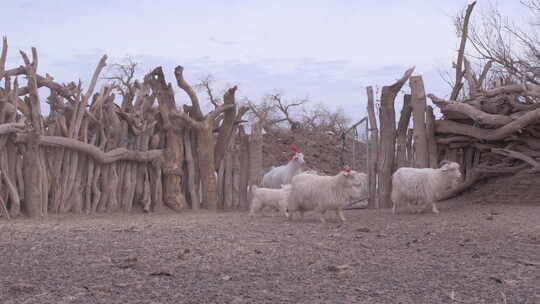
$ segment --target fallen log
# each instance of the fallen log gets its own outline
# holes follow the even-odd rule
[[[517,151],[513,151],[508,149],[497,148],[493,148],[492,147],[491,152],[501,155],[521,160],[531,165],[535,170],[540,172],[540,163],[531,157],[526,155],[523,153]]]
[[[540,122],[540,109],[536,109],[505,125],[496,129],[485,129],[448,120],[439,120],[435,121],[436,133],[445,133],[463,135],[483,140],[500,140],[516,132],[517,132],[531,124]]]
[[[466,116],[481,124],[488,125],[498,126],[505,125],[513,121],[512,117],[504,115],[490,114],[483,111],[469,104],[463,102],[451,101],[444,100],[439,98],[432,94],[428,94],[428,96],[436,106],[440,108],[443,113],[449,112],[453,112],[461,114]]]

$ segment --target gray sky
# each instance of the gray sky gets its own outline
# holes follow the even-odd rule
[[[61,82],[79,79],[89,79],[100,57],[107,53],[110,64],[129,54],[140,63],[142,74],[161,64],[167,72],[168,81],[173,82],[172,69],[179,64],[184,65],[186,78],[192,83],[211,73],[219,82],[218,87],[235,84],[239,86],[238,97],[247,96],[255,101],[265,94],[279,90],[291,98],[307,97],[316,102],[322,102],[332,107],[343,107],[353,120],[364,116],[366,103],[365,86],[383,86],[399,78],[408,67],[416,66],[416,73],[424,76],[427,91],[445,97],[451,89],[440,79],[438,70],[448,70],[456,54],[457,41],[451,17],[470,2],[462,0],[395,0],[319,1],[315,0],[279,1],[239,1],[95,0],[91,1],[53,0],[21,1],[1,1],[0,10],[5,12],[0,20],[0,34],[7,36],[10,47],[8,67],[20,66],[19,49],[28,50],[34,45],[38,49],[40,64],[38,71],[42,74],[49,73]],[[518,0],[498,3],[503,14],[517,14],[521,8]],[[187,96],[178,93],[178,104],[187,102]],[[487,1],[479,0],[478,10],[487,5]]]

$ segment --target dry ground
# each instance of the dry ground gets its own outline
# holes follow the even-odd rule
[[[49,218],[38,223],[27,220],[0,221],[0,303],[11,303],[513,303],[540,303],[540,211],[538,203],[472,203],[463,199],[441,203],[439,216],[431,214],[393,216],[388,210],[347,210],[348,223],[340,227],[336,221],[325,225],[318,222],[316,214],[310,213],[303,222],[289,222],[271,212],[252,218],[244,212],[163,214],[149,215],[102,215],[90,217]]]

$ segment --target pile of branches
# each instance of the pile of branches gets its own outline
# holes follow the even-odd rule
[[[469,91],[467,97],[461,100],[445,100],[428,93],[428,96],[444,115],[444,119],[435,120],[436,142],[442,146],[442,157],[460,161],[471,172],[470,177],[478,177],[483,173],[495,174],[506,173],[515,173],[522,170],[540,171],[540,163],[538,159],[540,155],[540,86],[531,83],[505,84],[494,85],[487,88],[483,88],[484,77],[476,77],[467,63],[465,70]]]
[[[218,191],[216,174],[223,158],[247,108],[237,108],[235,100],[236,86],[227,90],[221,102],[210,113],[203,115],[196,93],[184,79],[182,66],[178,66],[174,71],[177,85],[190,97],[191,105],[177,110],[172,84],[166,82],[161,66],[155,69],[145,76],[143,80],[126,83],[118,102],[111,82],[94,93],[101,72],[106,65],[107,56],[102,56],[86,90],[80,81],[63,84],[57,82],[48,74],[38,74],[38,53],[34,47],[30,57],[21,51],[24,65],[6,70],[8,43],[4,37],[0,61],[0,214],[9,217],[25,213],[32,217],[69,212],[82,213],[129,211],[136,206],[146,211],[156,211],[166,206],[174,210],[203,207],[217,208]],[[49,89],[45,103],[39,94],[39,88]],[[42,109],[48,104],[50,110],[47,116],[42,115]]]
[[[511,25],[503,22],[504,18],[495,12],[491,17],[484,17],[482,25],[469,23],[476,2],[472,2],[456,20],[456,25],[461,37],[457,60],[454,64],[455,72],[455,80],[449,101],[430,94],[426,95],[443,112],[444,118],[435,121],[435,134],[440,158],[461,162],[466,173],[466,179],[462,186],[454,194],[468,187],[482,178],[505,174],[513,174],[521,171],[536,172],[540,170],[540,85],[536,79],[538,71],[535,63],[539,53],[536,48],[537,42],[524,32],[517,30]],[[484,64],[476,74],[465,54],[466,41],[470,41]],[[509,41],[516,41],[525,45],[526,56],[515,56]],[[537,1],[528,1],[530,10],[538,11]]]

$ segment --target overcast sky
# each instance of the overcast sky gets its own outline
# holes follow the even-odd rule
[[[9,47],[8,68],[21,65],[18,49],[28,50],[33,46],[37,47],[40,61],[38,71],[42,74],[49,73],[61,82],[79,79],[88,80],[101,56],[107,53],[110,64],[129,54],[140,64],[142,74],[161,64],[168,73],[168,81],[174,82],[172,71],[177,64],[185,66],[185,76],[192,84],[209,73],[219,80],[218,87],[237,84],[239,88],[238,97],[246,96],[256,101],[267,93],[281,91],[290,99],[307,97],[316,102],[322,102],[333,107],[343,107],[353,120],[364,116],[366,104],[365,87],[369,85],[378,86],[389,84],[401,76],[408,67],[416,66],[415,74],[424,76],[427,91],[443,96],[449,95],[450,88],[440,79],[439,70],[449,70],[458,45],[451,17],[470,2],[462,0],[395,0],[319,1],[315,0],[277,1],[202,1],[130,0],[52,1],[1,1],[0,33],[8,37]],[[518,0],[498,3],[503,14],[517,14],[521,8]],[[178,105],[187,102],[187,96],[178,93]],[[486,6],[488,1],[479,0],[478,10]]]

